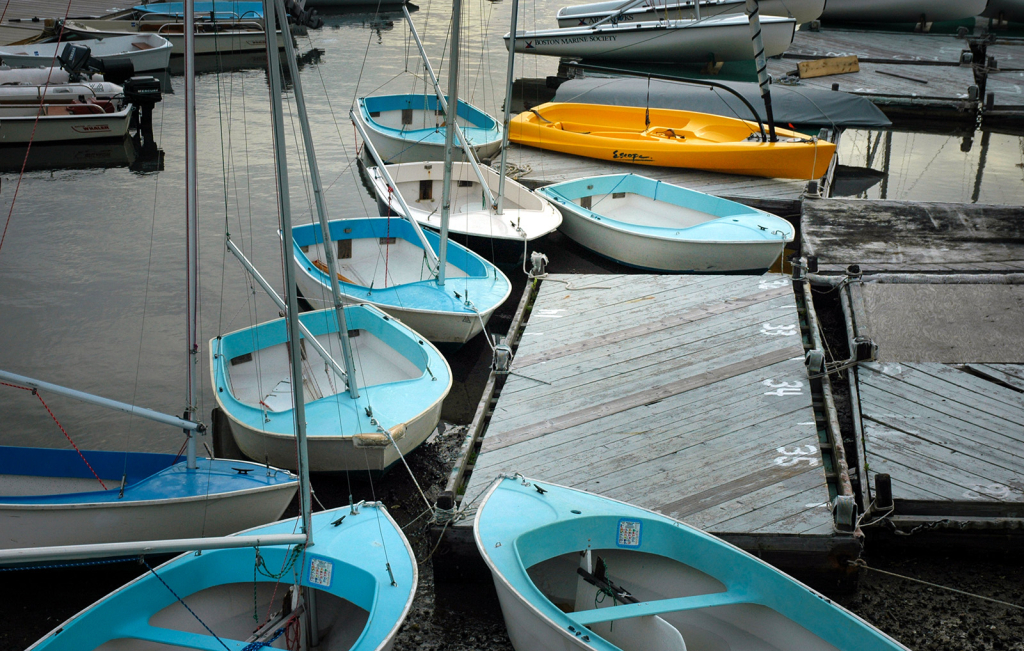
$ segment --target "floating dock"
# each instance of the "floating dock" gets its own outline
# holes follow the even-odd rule
[[[864,530],[912,545],[933,539],[1005,546],[1012,538],[1019,546],[1024,538],[1024,348],[1024,241],[1019,208],[955,204],[825,200],[806,203],[803,216],[804,254],[819,266],[815,283],[839,292],[850,349],[858,337],[877,344],[877,359],[856,365],[850,372],[849,395],[858,461],[853,471],[863,504],[882,503],[871,517],[885,517],[880,526]],[[887,487],[878,485],[878,475],[888,475],[892,501]]]
[[[808,380],[803,353],[814,344],[817,328],[789,277],[773,274],[762,276],[555,275],[542,280],[533,302],[523,298],[529,317],[524,326],[513,323],[513,337],[521,331],[511,373],[485,398],[449,487],[465,514],[496,476],[512,472],[609,496],[669,515],[713,533],[801,575],[848,571],[844,560],[855,557],[861,546],[852,531],[838,532],[828,505],[850,488],[844,464],[835,458],[829,409]],[[471,547],[472,515],[449,526],[446,534],[454,546]]]

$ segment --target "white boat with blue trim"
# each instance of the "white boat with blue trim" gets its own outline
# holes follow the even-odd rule
[[[366,129],[373,146],[387,164],[439,160],[444,157],[445,125],[445,112],[434,94],[403,94],[365,97],[358,100],[356,118]],[[482,110],[460,99],[457,110],[457,123],[479,159],[489,159],[499,151],[502,143],[502,129],[499,122]],[[465,156],[460,152],[458,161]]]
[[[474,533],[477,546],[492,575],[511,641],[516,651],[687,651],[775,651],[782,648],[809,651],[907,651],[905,647],[825,597],[727,542],[662,515],[594,494],[517,476],[498,478],[486,492],[475,516]]]
[[[634,174],[618,174],[584,178],[552,185],[536,190],[562,211],[563,220],[560,230],[581,245],[617,262],[634,267],[658,271],[696,273],[763,273],[778,259],[786,244],[793,241],[796,231],[789,222],[772,214],[731,201]]]
[[[331,247],[336,250],[338,285],[345,304],[369,303],[398,319],[433,343],[464,344],[483,330],[495,310],[506,301],[511,291],[511,282],[498,268],[480,256],[452,241],[448,242],[445,279],[443,286],[411,223],[401,218],[337,219],[329,223]],[[304,298],[316,309],[332,306],[329,270],[324,249],[322,230],[312,223],[293,228],[295,258],[298,267],[297,284]],[[440,249],[440,238],[435,232],[425,231],[424,236],[435,255]]]
[[[287,471],[239,460],[197,458],[196,468],[190,470],[186,460],[175,455],[135,452],[59,449],[0,446],[0,549],[26,548],[226,535],[280,518],[298,490],[297,478]]]
[[[141,34],[74,41],[75,45],[89,47],[91,57],[99,60],[118,59],[127,59],[131,61],[135,72],[162,70],[168,67],[172,48],[169,41],[155,34]],[[33,43],[0,47],[0,61],[13,68],[50,66],[56,59],[59,47],[62,52],[67,43]]]
[[[452,373],[444,357],[418,333],[371,305],[354,305],[343,308],[356,368],[347,373],[359,380],[358,397],[353,398],[348,378],[318,357],[307,335],[302,338],[304,396],[312,471],[385,470],[422,443],[439,423],[441,406],[452,385]],[[295,469],[296,462],[288,340],[284,319],[278,319],[214,338],[210,343],[212,381],[217,402],[231,422],[232,435],[242,452],[252,459],[268,459],[273,466]],[[335,309],[302,313],[298,319],[324,350],[341,360],[343,348]]]
[[[294,518],[242,532],[238,537],[261,538],[268,543],[253,549],[239,548],[185,553],[155,568],[131,582],[63,622],[28,649],[32,651],[112,651],[116,649],[232,649],[285,648],[286,639],[301,649],[311,648],[311,634],[320,649],[352,651],[383,651],[391,648],[394,639],[411,606],[419,577],[415,557],[400,529],[380,503],[324,511],[312,515],[311,523],[316,535],[315,546],[272,544],[273,538],[293,533],[299,524]],[[317,623],[314,633],[309,621]]]

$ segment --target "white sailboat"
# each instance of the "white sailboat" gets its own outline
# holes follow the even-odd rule
[[[599,2],[568,6],[559,9],[556,15],[559,28],[582,27],[610,18],[619,23],[632,23],[656,20],[695,20],[730,14],[743,14],[746,9],[746,0],[706,0],[698,2],[691,0],[640,0],[636,2],[623,2],[619,0],[608,0]],[[799,25],[817,19],[825,8],[826,0],[759,0],[761,14],[773,16],[793,17]]]
[[[487,167],[481,166],[456,121],[447,121],[445,159],[438,170],[439,162],[418,162],[386,165],[377,158],[377,167],[367,170],[382,214],[405,216],[431,229],[441,231],[443,239],[449,233],[467,242],[469,247],[505,259],[523,256],[527,244],[555,231],[561,223],[561,215],[551,204],[522,185]],[[443,110],[449,111],[447,98],[458,98],[459,42],[459,4],[457,0],[453,11],[448,94],[442,92],[411,19],[406,15],[416,43]],[[456,138],[468,157],[467,162],[453,162],[452,146]]]
[[[90,606],[52,630],[29,649],[50,651],[128,648],[252,649],[268,647],[282,648],[287,642],[302,649],[320,648],[341,651],[380,651],[389,649],[410,608],[418,580],[416,559],[401,530],[380,504],[361,504],[312,514],[304,421],[297,303],[292,262],[286,257],[289,345],[292,355],[295,442],[300,468],[300,517],[209,541],[183,539],[160,544],[110,545],[0,554],[24,562],[65,558],[67,553],[107,556],[113,554],[142,555],[175,551],[190,551],[156,568],[146,563],[149,572]],[[279,193],[285,242],[291,244],[279,77],[276,52],[270,56]],[[268,30],[274,26],[272,10],[267,12]],[[284,3],[276,3],[283,19]]]

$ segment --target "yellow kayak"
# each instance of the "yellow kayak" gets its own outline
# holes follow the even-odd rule
[[[777,129],[778,142],[762,142],[757,123],[710,114],[664,109],[569,103],[546,103],[516,116],[509,125],[509,140],[525,145],[599,159],[648,165],[691,168],[733,174],[796,179],[816,179],[825,175],[835,151],[835,144],[789,130]]]

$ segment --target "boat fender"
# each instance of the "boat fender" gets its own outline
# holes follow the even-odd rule
[[[386,447],[391,443],[385,434],[375,433],[362,433],[356,435],[353,437],[354,447],[358,448],[369,447]]]

